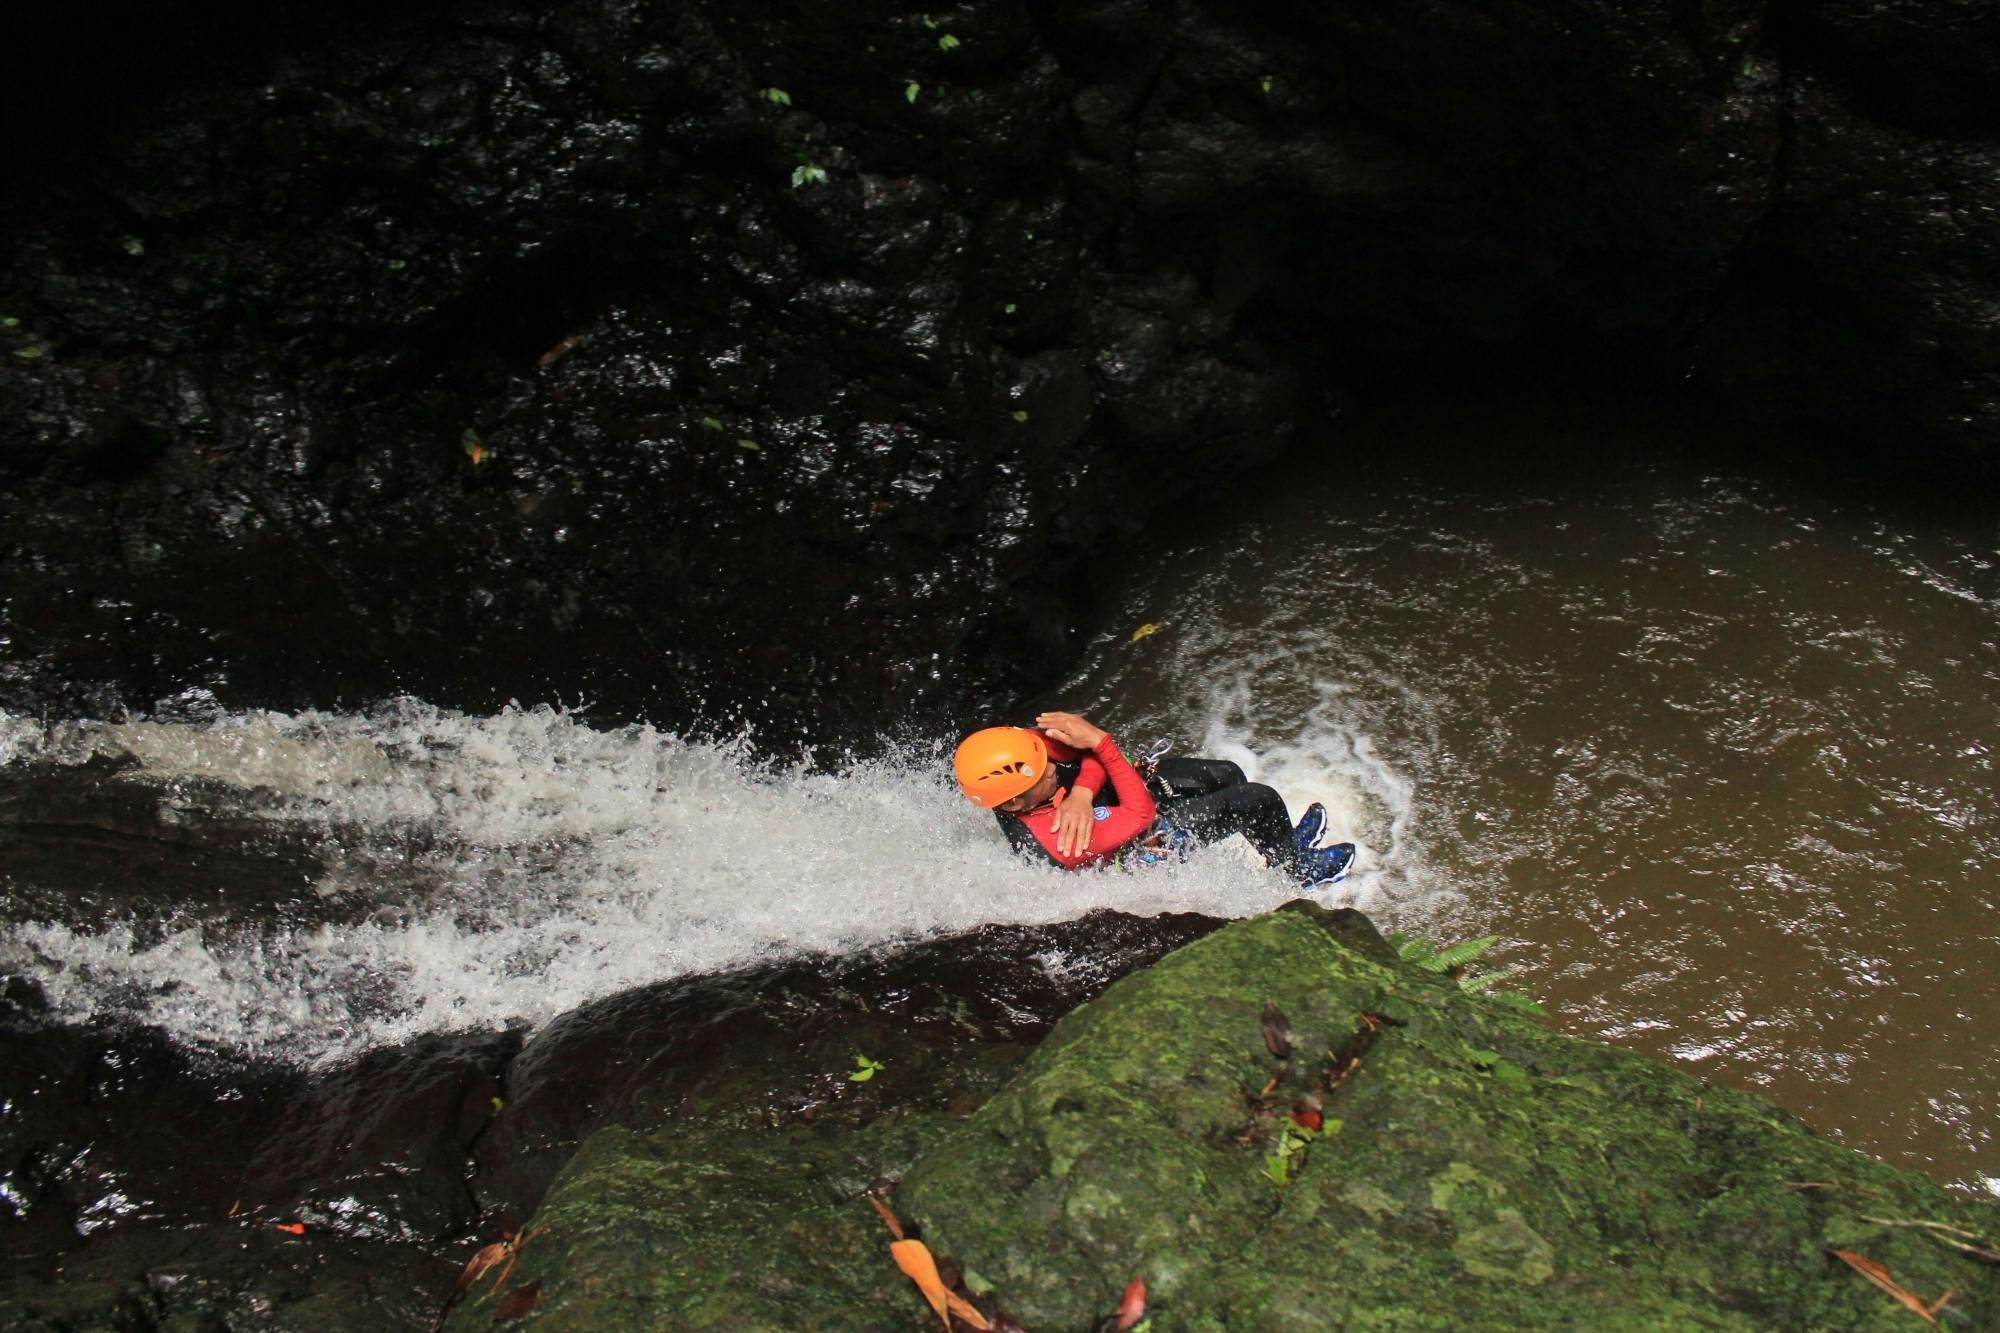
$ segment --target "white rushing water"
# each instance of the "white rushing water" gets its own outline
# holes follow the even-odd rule
[[[272,909],[172,914],[165,920],[16,920],[0,926],[0,970],[33,978],[64,1019],[136,1018],[191,1044],[316,1063],[428,1031],[538,1024],[592,999],[662,979],[820,951],[848,951],[998,923],[1055,923],[1099,909],[1241,916],[1270,908],[1296,892],[1236,839],[1172,868],[1067,874],[1014,857],[989,816],[968,807],[949,785],[943,745],[830,773],[756,763],[746,746],[699,744],[645,726],[604,729],[546,707],[467,717],[407,701],[363,715],[252,713],[199,722],[41,723],[0,714],[0,762],[16,776],[108,758],[130,764],[119,779],[156,792],[164,820],[177,822],[192,808],[304,833],[325,867],[302,893],[317,910],[304,925]],[[1265,774],[1297,801],[1326,799],[1337,814],[1395,802],[1395,777],[1351,743],[1319,763],[1294,754]],[[1332,901],[1379,906],[1388,877],[1380,852]]]

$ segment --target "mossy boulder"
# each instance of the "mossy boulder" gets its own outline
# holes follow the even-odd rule
[[[1984,1330],[2000,1323],[2000,1273],[1941,1243],[1959,1234],[1887,1222],[1931,1222],[1991,1236],[1999,1217],[1928,1182],[1827,1142],[1758,1098],[1706,1085],[1639,1056],[1571,1038],[1397,960],[1360,916],[1305,907],[1240,922],[1183,948],[1068,1015],[983,1105],[767,1131],[682,1120],[647,1134],[615,1129],[594,1136],[553,1187],[506,1288],[540,1283],[528,1320],[565,1328],[916,1328],[928,1312],[885,1255],[887,1232],[860,1192],[874,1175],[902,1177],[890,1203],[982,1298],[1033,1330],[1093,1328],[1135,1275],[1146,1282],[1153,1329],[1853,1329],[1912,1326],[1914,1317],[1832,1252],[1860,1254],[1928,1302],[1953,1292],[1936,1317],[1942,1326]],[[1320,1098],[1324,1130],[1281,1150],[1296,1097]],[[483,1290],[457,1312],[458,1328],[486,1327],[504,1294]]]

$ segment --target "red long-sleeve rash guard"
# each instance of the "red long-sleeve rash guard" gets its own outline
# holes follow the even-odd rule
[[[1075,785],[1101,792],[1107,776],[1119,802],[1116,806],[1095,806],[1088,847],[1067,857],[1058,853],[1054,823],[1056,806],[1052,802],[1019,818],[1050,858],[1065,868],[1074,869],[1108,859],[1122,847],[1149,828],[1156,817],[1155,802],[1142,781],[1107,733],[1090,752],[1079,750],[1043,734],[1051,759],[1064,764],[1082,758]]]

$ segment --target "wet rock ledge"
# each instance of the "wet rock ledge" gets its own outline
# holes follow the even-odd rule
[[[1397,960],[1364,917],[1299,904],[1192,942],[1073,1011],[998,1085],[976,1064],[955,1100],[949,1067],[887,1064],[867,1085],[870,1108],[774,1123],[732,1100],[728,1080],[750,1087],[774,1073],[744,1067],[649,1124],[604,1129],[589,1138],[546,1195],[503,1286],[491,1272],[452,1313],[449,1326],[587,1329],[914,1329],[937,1324],[888,1256],[889,1232],[865,1196],[873,1188],[984,1310],[1039,1332],[1096,1328],[1135,1276],[1145,1282],[1152,1329],[1868,1329],[1913,1326],[1913,1317],[1835,1252],[1871,1261],[1928,1304],[1943,1328],[1988,1329],[2000,1321],[2000,1271],[1948,1246],[1994,1230],[1995,1212],[1821,1139],[1761,1099],[1704,1085],[1644,1058],[1571,1038]],[[1307,1095],[1319,1097],[1322,1131],[1282,1152],[1284,1126]]]

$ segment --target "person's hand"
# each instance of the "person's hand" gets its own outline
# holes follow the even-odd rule
[[[1058,711],[1040,713],[1036,720],[1037,726],[1057,740],[1082,750],[1092,750],[1106,733],[1077,714]]]
[[[1093,793],[1087,789],[1076,789],[1058,804],[1053,821],[1059,855],[1067,857],[1083,851],[1088,847],[1094,822]]]

